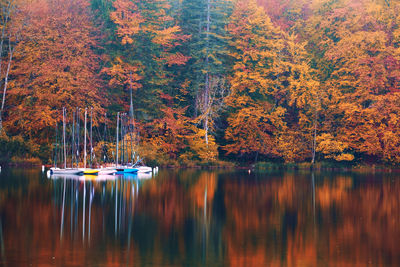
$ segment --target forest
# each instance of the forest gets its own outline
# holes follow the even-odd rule
[[[72,0],[0,0],[0,92],[1,99],[0,122],[0,161],[16,161],[52,163],[59,147],[65,106],[67,139],[83,135],[85,108],[91,117],[94,162],[114,161],[117,120],[117,113],[122,122],[134,121],[134,127],[125,127],[120,136],[124,142],[134,144],[126,152],[131,155],[138,154],[150,163],[163,165],[217,164],[223,162],[252,163],[258,161],[284,163],[307,162],[312,163],[324,161],[351,164],[365,163],[394,165],[400,162],[400,1],[384,0]],[[82,157],[82,143],[69,141],[69,151],[81,151],[75,157]]]

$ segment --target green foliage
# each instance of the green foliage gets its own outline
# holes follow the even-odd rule
[[[38,158],[45,158],[48,153],[45,147],[41,147],[37,144],[36,144],[31,140],[25,140],[20,136],[8,137],[4,131],[0,135],[0,163],[6,163],[11,161],[17,163],[17,162],[25,164],[40,163],[42,161]],[[30,159],[25,162],[24,163],[24,159]]]

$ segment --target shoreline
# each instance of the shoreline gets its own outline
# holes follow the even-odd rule
[[[252,172],[296,171],[332,171],[336,172],[338,171],[345,172],[349,171],[354,172],[400,172],[400,166],[385,164],[371,164],[361,163],[353,165],[329,162],[318,162],[313,165],[307,162],[295,163],[284,163],[262,162],[254,163],[246,165],[230,162],[220,161],[222,162],[210,163],[205,163],[193,162],[193,164],[169,164],[165,165],[149,164],[153,167],[157,166],[164,169],[201,170],[248,170]],[[13,167],[32,168],[44,166],[47,170],[48,169],[54,166],[50,164],[43,164],[36,162],[23,162],[20,161],[16,162],[1,163],[1,167]]]

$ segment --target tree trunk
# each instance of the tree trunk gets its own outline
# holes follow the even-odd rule
[[[314,126],[313,138],[312,149],[312,164],[313,166],[315,162],[316,148],[316,141],[317,125],[317,111],[315,111]]]
[[[207,146],[208,144],[208,133],[209,127],[208,122],[209,118],[208,114],[209,110],[209,62],[209,42],[210,22],[210,0],[207,0],[207,15],[206,36],[206,69],[205,84],[204,101],[204,105],[203,109],[205,113],[204,125],[205,135],[205,139]]]
[[[11,46],[11,42],[9,38],[9,59],[5,76],[5,80],[4,84],[2,102],[0,112],[0,134],[2,130],[2,114],[4,109],[6,93],[7,91],[8,81],[9,73],[13,55],[14,50]],[[1,65],[0,67],[1,68]],[[1,72],[1,69],[0,70]]]
[[[2,63],[3,47],[5,36],[5,31],[7,26],[12,5],[12,1],[8,1],[7,8],[3,10],[3,21],[1,37],[0,46],[0,75],[1,73],[2,67]],[[2,116],[4,108],[7,85],[5,85],[3,90],[3,94],[1,107],[0,112],[0,132],[1,134],[3,128],[2,121]],[[12,52],[10,55],[8,67],[6,75],[6,81],[8,80],[8,76],[10,64],[12,59]],[[10,46],[9,47],[9,51],[10,50],[11,46]],[[10,39],[9,40],[9,45],[10,45]]]

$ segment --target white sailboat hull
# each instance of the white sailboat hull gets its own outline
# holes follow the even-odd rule
[[[150,173],[152,172],[152,168],[147,166],[141,166],[139,167],[138,168],[138,173]]]
[[[78,175],[83,174],[83,171],[78,169],[67,169],[69,168],[65,169],[55,168],[50,168],[51,175],[52,174],[59,174],[74,175]]]
[[[115,169],[100,169],[100,172],[99,170],[98,175],[112,175],[116,173],[118,171]]]

